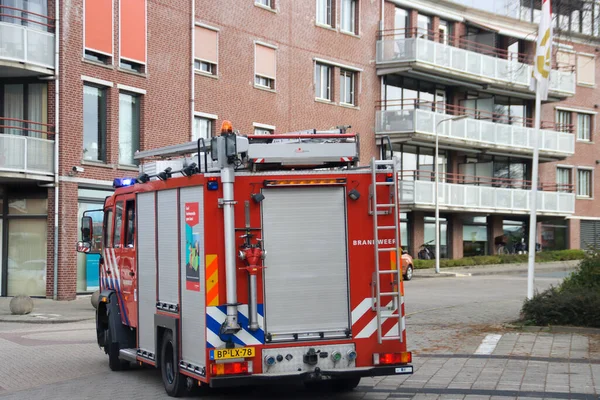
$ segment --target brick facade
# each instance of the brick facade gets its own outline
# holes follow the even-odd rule
[[[381,1],[358,0],[359,27],[357,36],[340,31],[341,0],[333,0],[334,28],[318,26],[314,1],[274,1],[274,10],[268,10],[255,4],[253,0],[225,0],[218,2],[203,0],[147,0],[147,61],[143,74],[119,68],[119,1],[114,1],[113,62],[106,65],[84,59],[83,28],[84,0],[60,1],[60,71],[59,76],[60,160],[58,299],[72,299],[76,296],[77,270],[77,255],[74,250],[77,239],[78,190],[82,188],[109,188],[113,178],[136,174],[136,168],[119,165],[119,93],[123,85],[141,92],[140,150],[180,143],[190,140],[193,128],[192,112],[215,115],[213,134],[226,118],[243,134],[253,133],[254,124],[273,125],[277,133],[313,128],[327,129],[340,125],[352,125],[351,131],[361,133],[361,159],[364,164],[372,157],[378,157],[374,137],[375,105],[381,98],[381,81],[375,70],[376,46],[381,15]],[[83,82],[89,78],[110,83],[107,88],[107,163],[83,162]],[[592,144],[576,143],[576,155],[565,160],[540,165],[540,180],[556,181],[556,165],[586,166],[594,169],[594,200],[577,200],[575,218],[569,220],[569,245],[579,247],[579,218],[598,217],[598,201],[600,190],[596,160],[600,160],[600,141],[595,138],[597,122],[594,116]],[[215,77],[193,72],[193,38],[194,22],[218,29],[218,72]],[[276,47],[275,90],[263,90],[254,85],[254,46],[258,42]],[[50,298],[53,294],[54,248],[54,189],[48,189],[48,244],[46,294]],[[315,60],[332,64],[332,101],[328,103],[315,99]],[[596,112],[600,103],[600,92],[594,88],[577,86],[577,94],[559,105]],[[453,258],[461,257],[463,250],[461,214],[448,213],[448,249]],[[355,92],[356,106],[350,107],[340,104],[340,70],[346,66],[356,71]],[[424,239],[424,211],[412,211],[410,217],[410,252],[415,258]],[[384,1],[384,29],[394,29],[395,5]],[[53,82],[48,83],[48,121],[53,123],[56,107]],[[502,216],[489,217],[492,253],[493,237],[502,233]],[[452,40],[455,45],[466,32],[465,23],[452,22]],[[557,103],[550,103],[543,106],[542,120],[554,120]],[[597,51],[593,45],[573,44],[574,50],[593,54]],[[418,11],[409,10],[409,27],[417,27]],[[449,172],[458,172],[458,161],[451,155]],[[441,18],[432,16],[432,30],[437,31]],[[448,103],[458,104],[458,97],[449,94]],[[84,172],[72,173],[73,166],[83,166]],[[55,4],[50,0],[48,6],[52,12]]]

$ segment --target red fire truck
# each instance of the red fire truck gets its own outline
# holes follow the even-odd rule
[[[100,298],[96,316],[97,342],[108,355],[110,368],[117,371],[133,363],[160,368],[167,394],[178,397],[196,385],[218,387],[292,381],[326,385],[338,391],[355,389],[362,377],[413,373],[411,353],[407,351],[400,243],[397,168],[394,160],[371,160],[370,165],[359,166],[359,136],[340,129],[329,131],[306,131],[280,135],[239,135],[226,120],[219,135],[206,144],[202,140],[138,153],[141,176],[114,180],[115,193],[105,200],[101,249],[92,245],[93,229],[91,218],[84,214],[78,252],[100,253]]]

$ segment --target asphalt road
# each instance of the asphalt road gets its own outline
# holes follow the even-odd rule
[[[475,390],[473,384],[461,394],[452,389],[452,382],[432,375],[422,382],[423,387],[432,382],[436,388],[424,396],[411,386],[442,360],[458,362],[455,373],[469,367],[470,357],[489,333],[506,331],[501,325],[517,318],[526,293],[526,277],[515,275],[495,275],[436,279],[415,277],[411,282],[405,282],[408,346],[415,354],[416,374],[408,381],[388,379],[363,379],[358,390],[352,393],[334,396],[330,393],[308,392],[302,387],[284,387],[261,389],[216,390],[203,394],[202,399],[302,399],[325,398],[353,399],[448,398],[454,399],[471,398],[492,398],[494,394],[516,399],[519,395],[509,391],[483,392]],[[107,358],[95,343],[93,322],[47,325],[0,324],[0,400],[27,399],[159,399],[166,398],[160,377],[155,369],[136,369],[117,373],[109,371]],[[523,348],[521,342],[529,340],[526,336],[504,335],[508,344],[499,347],[511,352]],[[539,277],[536,281],[536,288],[540,290],[561,281],[559,276]],[[586,343],[588,353],[595,343],[577,337],[569,339],[569,343]],[[458,361],[461,356],[464,360],[462,364]],[[436,387],[435,379],[441,379]],[[500,358],[509,356],[498,354]]]

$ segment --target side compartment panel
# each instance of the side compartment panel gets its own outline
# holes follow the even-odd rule
[[[157,193],[158,211],[157,216],[158,228],[158,268],[159,280],[158,301],[162,303],[167,303],[170,305],[178,305],[178,283],[177,265],[179,264],[178,241],[177,206],[177,189],[160,191]]]
[[[300,188],[275,188],[262,190],[265,198],[262,202],[263,234],[265,248],[267,255],[264,273],[265,284],[266,322],[267,331],[277,337],[294,334],[309,334],[322,332],[341,335],[349,328],[348,283],[346,216],[344,189],[340,187],[304,187]]]
[[[205,261],[204,236],[203,186],[184,188],[180,190],[181,264],[180,268],[181,274],[181,297],[182,361],[186,367],[194,369],[205,366],[206,350],[205,330],[206,321],[205,298]]]
[[[139,348],[154,353],[155,340],[154,335],[154,316],[156,308],[156,272],[157,264],[155,246],[155,193],[142,193],[137,196],[138,233],[137,276],[139,292],[139,315],[138,320]]]

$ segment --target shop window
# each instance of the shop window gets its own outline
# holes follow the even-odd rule
[[[487,221],[487,217],[472,217],[463,219],[463,253],[464,257],[487,255],[488,244]]]
[[[563,250],[568,248],[567,233],[567,221],[564,219],[558,219],[556,220],[544,221],[541,226],[542,230],[542,250]]]
[[[424,244],[431,245],[434,250],[435,248],[435,217],[424,217]],[[440,218],[440,258],[448,258],[448,254],[447,237],[448,233],[447,230],[447,218]]]

